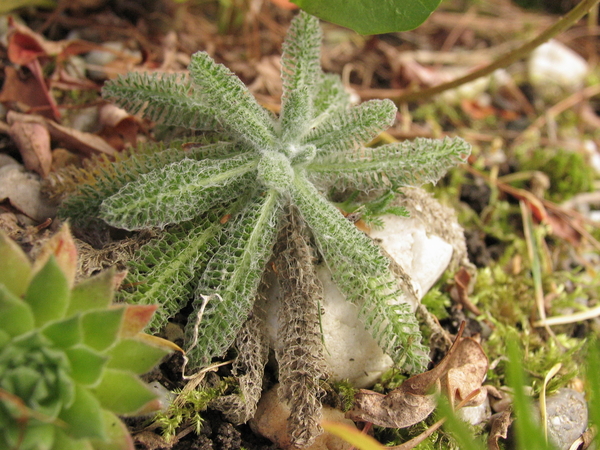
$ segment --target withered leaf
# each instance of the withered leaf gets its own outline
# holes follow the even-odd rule
[[[45,178],[50,171],[52,163],[52,157],[50,145],[50,135],[47,129],[43,124],[21,121],[15,121],[10,126],[9,132],[12,139],[18,147],[24,162],[25,167],[29,170],[37,172],[41,177]]]
[[[512,423],[511,412],[508,410],[497,414],[492,417],[491,424],[491,428],[487,443],[489,450],[499,450],[500,448],[498,442],[499,438],[506,439],[508,434],[508,429],[511,423]]]
[[[459,401],[465,399],[471,393],[480,388],[487,370],[487,358],[478,343],[470,338],[462,338],[463,323],[455,341],[445,357],[438,365],[431,370],[412,377],[405,381],[400,387],[385,395],[367,390],[361,390],[355,396],[355,406],[347,413],[347,417],[353,420],[369,422],[379,426],[393,428],[402,428],[410,426],[427,418],[435,408],[437,403],[437,393],[441,390],[453,400]],[[485,390],[468,401],[470,406],[482,403],[485,398]]]

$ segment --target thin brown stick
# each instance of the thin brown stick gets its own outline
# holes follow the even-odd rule
[[[547,29],[538,36],[515,49],[503,55],[491,63],[460,78],[425,89],[414,90],[390,97],[396,103],[402,103],[425,99],[440,93],[457,87],[492,73],[498,69],[505,68],[527,55],[534,49],[572,26],[596,5],[600,0],[583,0],[568,13]]]

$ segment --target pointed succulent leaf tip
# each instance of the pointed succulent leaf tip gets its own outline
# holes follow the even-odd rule
[[[56,262],[67,279],[69,288],[73,288],[77,266],[77,249],[75,243],[71,234],[69,225],[65,223],[58,232],[51,237],[43,246],[39,253],[33,266],[33,271],[37,272],[45,265],[50,255],[54,256]]]
[[[119,415],[134,414],[150,402],[156,399],[156,395],[152,392],[150,388],[131,372],[115,369],[106,369],[105,373],[101,381],[93,391],[103,407]]]
[[[143,331],[146,326],[151,320],[153,315],[159,306],[155,304],[153,305],[129,305],[125,306],[124,317],[119,334],[121,338],[132,337]]]
[[[71,300],[67,311],[67,315],[97,309],[107,308],[112,302],[114,295],[114,291],[116,271],[113,267],[90,278],[83,280],[74,287],[71,293]]]
[[[32,279],[25,295],[24,299],[31,307],[35,320],[36,326],[40,327],[45,324],[51,321],[63,318],[67,310],[70,299],[69,281],[62,270],[54,256],[50,255],[44,266],[39,269]]]
[[[11,293],[20,298],[26,291],[32,273],[31,264],[25,254],[17,244],[1,230],[0,231],[0,267],[0,285],[3,285]]]

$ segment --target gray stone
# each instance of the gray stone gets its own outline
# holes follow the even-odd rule
[[[564,388],[557,391],[546,399],[548,438],[560,449],[568,450],[573,442],[581,436],[587,427],[588,419],[588,408],[584,396],[580,393],[572,389]]]

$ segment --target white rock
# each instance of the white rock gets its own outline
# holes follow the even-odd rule
[[[555,101],[566,94],[575,92],[583,87],[585,79],[588,73],[588,65],[586,60],[569,48],[557,41],[551,40],[535,49],[531,54],[528,64],[529,78],[530,82],[538,94],[547,101]]]
[[[358,319],[358,308],[348,302],[332,280],[330,271],[326,266],[319,266],[316,272],[324,287],[323,314],[321,318],[324,335],[325,357],[329,372],[334,380],[348,379],[355,387],[368,387],[375,383],[382,373],[391,368],[393,363],[390,357],[384,353]],[[424,228],[420,221],[396,216],[383,216],[385,227],[381,230],[373,231],[370,236],[380,241],[383,248],[411,276],[415,290],[420,299],[431,287],[448,266],[453,252],[452,246],[436,236],[427,236]],[[278,288],[274,282],[265,307],[267,314],[267,327],[273,346],[277,341],[277,313],[280,297]],[[410,302],[407,296],[404,301]]]

